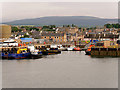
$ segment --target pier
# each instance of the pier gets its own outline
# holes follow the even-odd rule
[[[95,56],[106,57],[120,57],[120,46],[118,47],[110,47],[106,48],[102,47],[95,47],[91,48],[91,56]]]

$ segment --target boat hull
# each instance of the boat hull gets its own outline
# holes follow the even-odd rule
[[[36,54],[31,54],[31,59],[35,59],[42,58],[42,55],[40,54],[34,55]]]
[[[91,51],[85,51],[86,55],[91,55]]]
[[[73,48],[67,48],[67,51],[73,51]]]
[[[14,53],[16,54],[4,54],[3,52],[2,57],[2,59],[26,59],[30,58],[30,53],[18,54]]]
[[[79,48],[74,48],[73,51],[81,51],[81,49]]]
[[[31,58],[34,59],[42,58],[42,52],[41,51],[36,54],[31,54]]]
[[[45,55],[58,54],[62,52],[59,50],[45,50],[41,52],[43,53],[41,54]]]

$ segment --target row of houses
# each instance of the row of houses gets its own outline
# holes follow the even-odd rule
[[[27,32],[28,31],[22,32],[20,32],[12,34],[13,37],[18,37],[16,38],[24,37],[24,35],[27,35],[31,38],[39,39],[43,39],[47,42],[70,42],[83,40],[87,38],[90,39],[94,39],[98,38],[96,39],[103,38],[108,38],[112,39],[115,38],[119,38],[119,35],[118,30],[114,29],[100,29],[92,30],[92,32],[88,32],[91,30],[86,30],[82,31],[78,29],[80,28],[76,27],[60,27],[55,30],[57,31],[38,31],[34,30]]]

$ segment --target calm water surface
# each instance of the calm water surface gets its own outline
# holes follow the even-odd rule
[[[46,56],[40,59],[32,60],[3,60],[2,66],[3,74],[2,72],[3,78],[2,84],[3,88],[117,88],[118,86],[118,58],[91,58],[90,56],[86,56],[84,52],[65,51],[60,54],[56,55],[52,55]]]

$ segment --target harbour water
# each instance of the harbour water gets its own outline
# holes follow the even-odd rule
[[[32,60],[34,59],[26,60],[3,60],[2,63],[2,87],[5,88],[117,88],[118,86],[118,58],[91,58],[90,56],[84,55],[86,54],[82,51],[83,52],[75,51],[65,51],[60,54],[44,56],[43,58]]]

